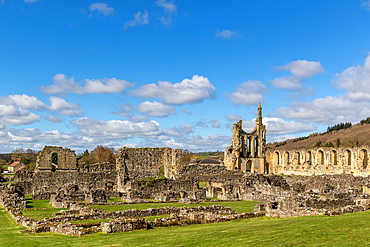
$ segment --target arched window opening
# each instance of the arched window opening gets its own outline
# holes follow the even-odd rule
[[[289,164],[289,154],[290,153],[286,152],[284,154],[284,163],[285,165]]]
[[[345,159],[346,161],[348,166],[351,166],[351,152],[348,150],[346,150],[345,155]]]
[[[306,154],[306,160],[304,161],[311,163],[311,153],[309,150]]]
[[[296,157],[298,166],[300,163],[300,153],[298,152],[296,152]]]
[[[331,164],[336,165],[337,165],[337,152],[334,150],[332,150],[331,153]]]
[[[250,159],[247,163],[246,168],[246,172],[251,172],[252,161]]]
[[[275,164],[278,165],[280,165],[279,154],[278,152],[275,152],[274,155]]]
[[[364,149],[363,148],[360,152],[360,158],[362,162],[364,170],[365,168],[366,170],[368,163],[367,151]]]
[[[53,154],[52,152],[51,159],[52,162],[51,166],[52,166],[51,170],[54,171],[57,169],[58,165],[58,154],[54,152]]]
[[[318,151],[318,157],[317,155],[318,164],[323,165],[324,165],[324,155],[323,151],[319,150],[321,151]]]

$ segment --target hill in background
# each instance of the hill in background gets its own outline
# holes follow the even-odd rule
[[[339,147],[355,147],[359,146],[366,145],[370,146],[370,125],[364,120],[359,123],[348,128],[344,129],[337,130],[333,130],[323,133],[314,133],[307,137],[303,137],[294,139],[289,139],[285,141],[281,142],[269,143],[267,145],[268,148],[279,149],[294,149],[309,148],[329,146],[337,147],[337,139],[340,143]],[[333,129],[334,125],[333,127],[328,127],[328,130]]]

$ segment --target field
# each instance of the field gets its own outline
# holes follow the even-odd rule
[[[365,212],[335,216],[323,216],[275,219],[265,217],[261,218],[234,221],[222,223],[179,227],[159,228],[107,235],[101,233],[84,236],[79,238],[47,233],[33,235],[19,234],[18,231],[26,229],[15,223],[2,207],[0,207],[0,246],[64,246],[68,245],[79,246],[291,246],[295,245],[316,246],[364,246],[370,242],[370,212]],[[39,206],[46,202],[40,202]]]

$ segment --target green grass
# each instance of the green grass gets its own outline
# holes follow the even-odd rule
[[[78,238],[49,233],[42,233],[34,235],[21,234],[17,231],[26,229],[16,224],[1,206],[0,208],[0,240],[1,246],[124,246],[297,246],[364,246],[370,242],[370,212],[365,212],[335,216],[323,216],[274,219],[265,217],[261,218],[242,220],[213,224],[205,224],[182,227],[171,227],[159,228],[107,235],[102,233],[92,234]]]
[[[218,200],[218,198],[206,197],[207,200]]]
[[[119,202],[123,202],[121,199],[121,197],[111,197],[110,200],[107,200],[107,203]]]
[[[121,211],[131,209],[136,209],[141,210],[149,208],[173,207],[181,207],[185,206],[190,207],[207,206],[214,205],[222,205],[227,207],[231,207],[233,209],[238,213],[246,212],[250,212],[253,211],[254,207],[258,202],[246,201],[238,201],[236,202],[202,202],[198,204],[193,204],[171,203],[151,203],[135,204],[113,205],[101,205],[89,206],[89,208],[97,208],[105,210],[106,212],[110,212]]]
[[[204,188],[206,185],[206,181],[199,181],[199,188]]]
[[[42,219],[46,217],[53,217],[52,214],[61,210],[69,210],[67,209],[55,208],[50,204],[50,200],[32,200],[32,196],[30,195],[26,195],[25,197],[27,204],[27,208],[33,209],[39,209],[41,210],[21,210],[22,214],[26,216],[37,220]],[[45,208],[46,209],[41,209],[43,208]]]
[[[16,175],[14,174],[3,174],[3,177],[14,177]]]
[[[69,221],[69,223],[74,223],[72,224],[77,223],[94,223],[103,222],[107,222],[112,219],[90,219],[90,220],[74,221]]]
[[[147,221],[153,221],[158,218],[161,218],[170,217],[169,213],[168,215],[164,215],[154,216],[143,217],[147,219]]]

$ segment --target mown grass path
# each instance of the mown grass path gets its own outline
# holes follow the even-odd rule
[[[33,235],[19,234],[19,230],[25,229],[14,222],[2,207],[0,207],[0,246],[66,246],[70,245],[77,246],[293,246],[297,245],[312,246],[363,246],[370,245],[370,212],[365,212],[335,216],[325,216],[273,219],[266,217],[213,224],[197,225],[181,227],[157,228],[153,229],[106,235],[101,233],[84,236],[79,238],[47,233]]]

